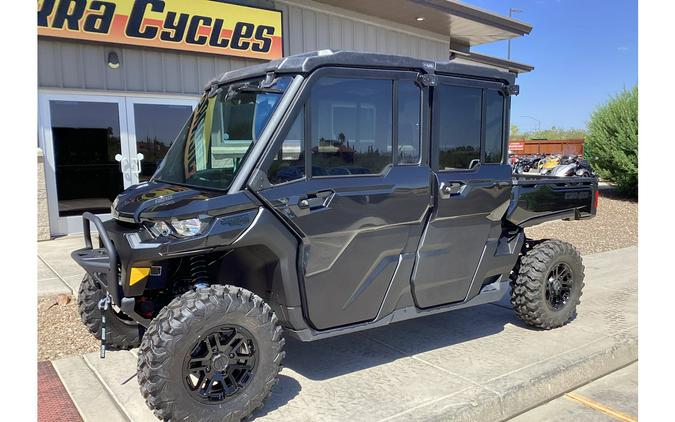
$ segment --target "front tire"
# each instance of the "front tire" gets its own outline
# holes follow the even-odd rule
[[[130,318],[115,312],[111,305],[106,311],[106,347],[111,350],[124,350],[139,347],[144,328]],[[101,339],[101,330],[102,316],[101,311],[98,307],[99,301],[104,298],[106,294],[101,285],[88,274],[86,274],[80,285],[78,296],[78,310],[84,324],[91,333],[99,340]]]
[[[580,302],[582,292],[584,276],[584,267],[579,253],[571,244],[557,240],[547,240],[537,243],[520,258],[519,268],[515,278],[511,283],[511,303],[519,318],[527,324],[534,327],[545,329],[561,327],[576,317],[576,307]]]
[[[272,309],[258,296],[247,290],[231,286],[214,285],[209,287],[192,290],[176,298],[153,319],[141,343],[138,364],[138,379],[141,392],[151,410],[162,420],[209,421],[239,421],[261,406],[276,382],[281,363],[284,356],[282,330]]]

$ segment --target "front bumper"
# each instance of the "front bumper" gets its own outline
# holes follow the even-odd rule
[[[119,278],[119,266],[118,255],[116,250],[106,231],[102,221],[95,215],[86,211],[83,215],[83,228],[85,244],[84,248],[76,250],[71,253],[71,257],[91,275],[97,281],[104,286],[110,295],[114,304],[120,307],[123,294],[122,287]],[[90,223],[94,224],[99,234],[99,244],[103,247],[93,248]]]
[[[103,223],[99,217],[86,211],[83,215],[83,227],[85,247],[72,252],[71,257],[92,277],[101,284],[110,296],[112,303],[124,313],[146,328],[150,321],[138,314],[135,310],[135,298],[125,296],[123,279],[118,251]],[[99,248],[94,248],[91,237],[91,222],[95,226],[99,236]]]

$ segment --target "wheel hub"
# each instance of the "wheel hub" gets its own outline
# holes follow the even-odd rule
[[[230,363],[230,359],[226,356],[220,355],[222,354],[216,354],[211,360],[211,367],[216,371],[225,371]]]
[[[547,278],[546,295],[546,299],[549,306],[554,310],[559,310],[565,307],[569,301],[572,287],[574,282],[572,271],[568,264],[561,262],[554,266],[550,271]]]
[[[257,348],[252,335],[245,328],[228,325],[224,325],[216,328],[198,340],[190,352],[186,355],[183,371],[185,384],[187,388],[194,397],[201,401],[213,403],[222,401],[237,394],[247,386],[253,377],[257,364]]]

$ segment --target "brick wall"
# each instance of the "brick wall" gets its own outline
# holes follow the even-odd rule
[[[37,209],[38,213],[37,218],[37,231],[38,241],[43,240],[49,240],[51,237],[51,233],[49,223],[48,207],[44,165],[44,156],[42,150],[38,148],[37,159],[37,169],[38,173],[37,178],[38,183],[37,190]]]

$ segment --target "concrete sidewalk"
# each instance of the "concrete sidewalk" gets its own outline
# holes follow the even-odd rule
[[[38,285],[38,297],[62,293],[73,294],[77,294],[80,283],[84,275],[84,270],[71,259],[70,254],[73,251],[84,247],[84,241],[82,236],[67,236],[53,240],[38,242],[38,258],[37,263]]]
[[[255,414],[257,420],[354,421],[416,420],[497,421],[513,417],[637,360],[637,246],[584,257],[586,285],[576,320],[564,327],[550,331],[528,329],[519,321],[507,303],[486,305],[417,319],[363,332],[310,343],[287,340],[287,355],[279,382],[262,410]],[[135,375],[136,352],[109,352],[105,360],[100,360],[97,353],[54,361],[53,365],[85,421],[108,420],[155,421],[139,393]],[[67,239],[52,242],[63,242],[64,248],[40,249],[40,256],[61,281],[71,288],[70,280],[81,276],[77,268],[56,258],[72,240]]]

